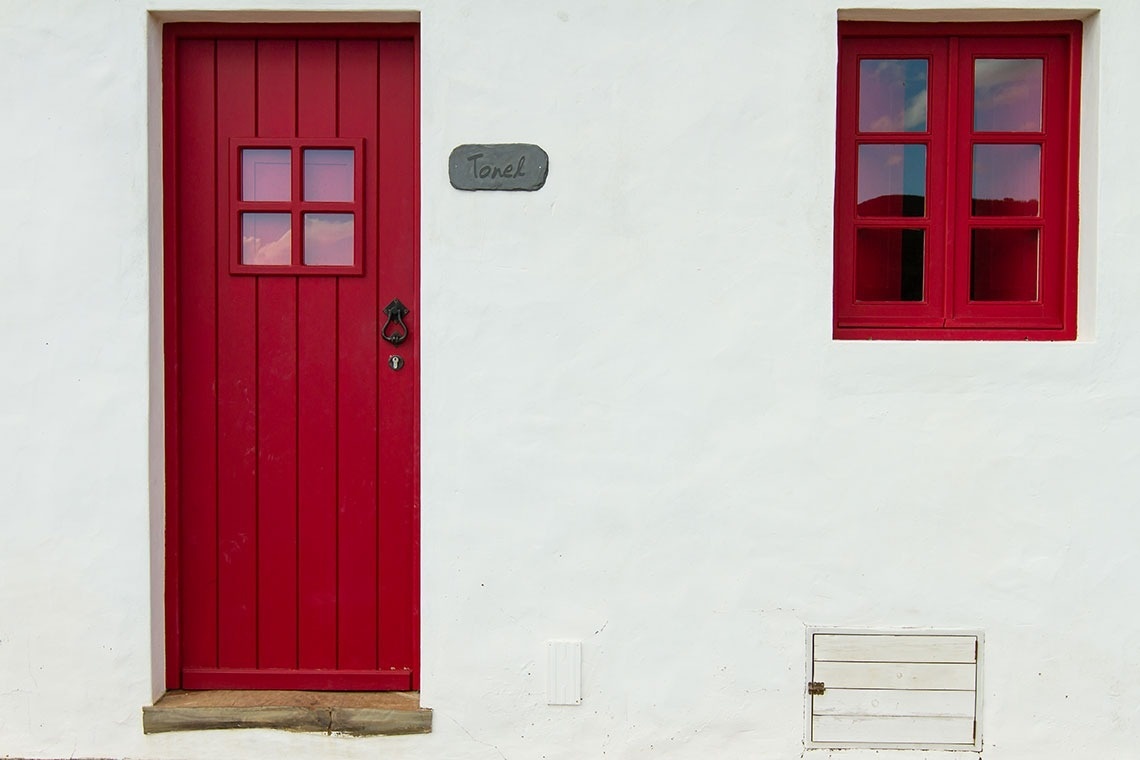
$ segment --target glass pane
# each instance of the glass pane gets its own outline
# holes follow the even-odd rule
[[[856,254],[855,294],[858,301],[923,301],[924,247],[924,231],[920,229],[861,229],[857,231]]]
[[[242,149],[242,200],[251,201],[289,201],[291,197],[291,166],[290,149]]]
[[[858,149],[857,213],[863,216],[923,216],[925,212],[926,164],[926,145],[885,144],[881,145],[860,145]]]
[[[1039,263],[1038,229],[976,229],[972,231],[970,269],[970,299],[976,301],[1038,301]]]
[[[291,263],[291,216],[287,213],[242,213],[242,263],[252,265],[287,265]]]
[[[977,59],[975,63],[974,102],[974,130],[979,131],[1041,131],[1043,64],[1042,59]]]
[[[983,216],[1036,216],[1039,211],[1040,189],[1040,161],[1041,149],[1039,145],[980,145],[974,145],[973,158],[973,175],[972,214]]]
[[[913,131],[926,131],[927,115],[927,60],[868,59],[860,61],[859,80],[859,130],[864,132]]]
[[[331,265],[350,266],[354,264],[354,225],[353,214],[304,214],[304,265]]]
[[[350,149],[306,149],[304,153],[304,201],[337,201],[352,202],[354,198],[354,151]]]

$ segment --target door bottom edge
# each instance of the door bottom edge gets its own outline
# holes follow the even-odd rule
[[[181,687],[186,690],[294,690],[321,691],[409,691],[412,687],[412,670],[407,668],[376,670],[322,669],[184,668],[182,672]]]

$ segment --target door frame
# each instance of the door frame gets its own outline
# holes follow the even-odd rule
[[[162,28],[161,79],[162,103],[162,258],[163,382],[165,506],[164,568],[165,685],[168,690],[181,688],[180,584],[179,571],[180,562],[179,443],[180,439],[178,385],[179,331],[177,293],[178,250],[177,243],[178,205],[176,91],[175,49],[179,41],[196,38],[217,40],[241,38],[270,39],[295,38],[378,39],[411,39],[414,51],[413,127],[415,136],[413,152],[413,289],[418,301],[420,286],[421,163],[420,159],[421,121],[419,24],[414,22],[342,22],[280,23],[167,22]],[[420,690],[420,588],[420,353],[421,341],[416,341],[411,369],[413,373],[413,437],[411,578],[413,650],[411,689]]]

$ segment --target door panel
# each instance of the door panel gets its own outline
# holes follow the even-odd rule
[[[337,343],[327,339],[327,324],[336,321],[338,296],[336,279],[312,277],[298,279],[298,466],[299,510],[298,514],[299,614],[299,665],[303,668],[336,668],[337,610],[336,602],[337,570],[337,396],[327,391],[337,387]],[[304,40],[298,45],[298,134],[302,137],[319,137],[336,131],[338,43],[330,40]]]
[[[297,353],[297,277],[253,277],[256,287],[256,420],[257,460],[256,540],[257,668],[296,667],[298,614],[297,595]],[[256,137],[292,137],[299,103],[296,98],[296,40],[261,40],[256,43]],[[229,72],[219,68],[219,80],[229,77]],[[228,207],[219,204],[218,215],[226,214]],[[244,137],[248,132],[232,136]]]
[[[392,25],[257,27],[177,24],[166,27],[167,215],[167,281],[168,555],[168,679],[173,688],[407,689],[415,687],[418,652],[418,538],[416,428],[417,331],[416,256],[416,43],[414,26]],[[241,185],[234,173],[242,139],[302,139],[292,161],[299,163],[307,139],[361,139],[363,147],[363,273],[340,276],[235,271],[230,262],[241,232],[234,208]],[[395,297],[410,307],[408,341],[393,347],[380,337],[384,306]],[[296,205],[291,236],[300,236],[305,206]],[[392,353],[406,362],[397,372],[387,366]],[[294,193],[302,186],[294,168]]]

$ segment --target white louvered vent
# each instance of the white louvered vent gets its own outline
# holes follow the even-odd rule
[[[817,629],[808,632],[809,658],[807,747],[915,748],[981,750],[980,721],[981,632],[933,631],[860,631]]]
[[[549,640],[547,644],[548,667],[547,678],[547,703],[551,705],[577,705],[582,703],[581,684],[581,671],[582,645],[580,640]]]

